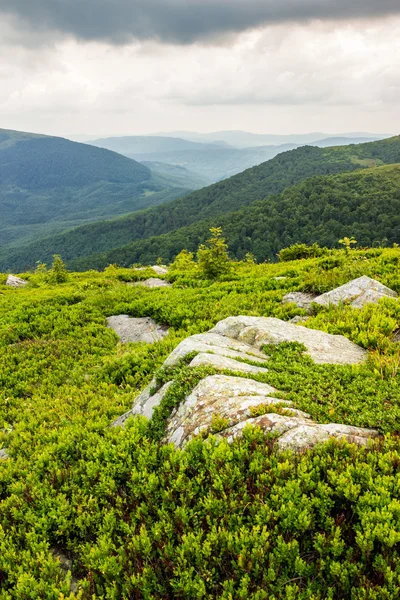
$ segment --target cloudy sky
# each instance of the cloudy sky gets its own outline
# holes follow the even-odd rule
[[[367,131],[381,133],[398,133],[400,98],[400,0],[0,0],[0,127],[63,135],[124,135],[176,130],[209,131],[227,129],[239,129],[262,133],[279,133]]]

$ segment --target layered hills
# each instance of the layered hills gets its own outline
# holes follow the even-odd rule
[[[159,176],[147,167],[114,152],[84,144],[72,142],[66,139],[4,130],[0,130],[0,247],[60,231],[75,225],[128,213],[173,199],[198,186],[184,185],[188,178],[168,180],[167,174]]]
[[[3,254],[0,263],[1,267],[22,270],[32,266],[38,260],[49,261],[53,253],[59,253],[77,268],[102,267],[111,262],[129,264],[139,261],[147,262],[161,256],[166,260],[172,257],[184,247],[191,250],[204,240],[210,225],[221,225],[225,228],[234,253],[239,257],[245,252],[252,251],[259,260],[271,259],[280,248],[291,240],[312,239],[331,245],[336,243],[338,238],[336,230],[327,235],[331,218],[329,210],[324,211],[324,196],[331,203],[330,188],[338,186],[343,197],[358,198],[365,201],[363,206],[364,224],[369,223],[371,202],[377,193],[380,198],[385,191],[388,204],[386,221],[390,221],[394,205],[390,202],[398,186],[397,168],[379,169],[384,165],[400,163],[400,136],[383,141],[332,148],[304,147],[281,154],[269,161],[222,182],[195,192],[167,204],[134,213],[126,217],[92,224],[74,229]],[[341,214],[337,216],[339,234],[345,224],[355,235],[354,224],[358,223],[359,215],[354,215],[343,206],[346,222]],[[268,218],[271,230],[246,231],[250,219],[260,219],[261,212]],[[364,234],[365,243],[373,243],[378,237],[391,239],[397,235],[394,231],[380,231],[374,227],[370,238]],[[284,190],[315,176],[321,176],[287,192],[288,196],[279,196]],[[328,176],[359,171],[354,177],[333,179]],[[314,203],[309,201],[309,196],[315,194],[315,189],[322,189]],[[308,213],[307,221],[303,228],[303,209]],[[365,177],[371,177],[371,187],[364,185]],[[297,221],[293,225],[293,215],[299,213]],[[257,201],[262,201],[261,205],[250,206]],[[281,210],[280,206],[287,206],[287,212]],[[362,176],[363,169],[371,169]],[[241,230],[240,236],[232,232]],[[322,233],[314,231],[318,227]]]

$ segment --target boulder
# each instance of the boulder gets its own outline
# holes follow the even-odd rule
[[[200,434],[207,435],[212,427],[214,417],[218,416],[221,420],[223,429],[218,433],[218,437],[227,439],[229,443],[242,436],[246,424],[260,427],[264,433],[274,433],[279,450],[287,449],[299,451],[312,447],[331,438],[341,439],[364,446],[379,435],[377,431],[336,424],[321,425],[313,422],[308,414],[293,408],[291,402],[274,397],[278,391],[267,384],[256,382],[250,379],[220,375],[215,375],[204,378],[173,413],[168,422],[164,443],[173,443],[177,448],[181,448],[194,437]],[[256,417],[251,417],[251,408],[268,407],[269,413]]]
[[[295,304],[299,308],[309,311],[311,310],[311,306],[318,294],[307,293],[301,292],[290,292],[284,296],[282,300],[283,304]]]
[[[6,285],[12,287],[22,287],[27,286],[28,282],[18,277],[11,275],[9,275],[6,282]]]
[[[152,319],[147,317],[139,318],[132,318],[127,315],[120,315],[116,316],[107,317],[107,325],[117,333],[122,343],[133,342],[140,342],[153,343],[164,338],[168,333],[169,328],[158,324]]]
[[[250,409],[261,404],[270,405],[283,403],[289,407],[293,404],[284,400],[280,400],[273,397],[277,390],[272,386],[249,379],[223,375],[214,375],[207,377],[201,381],[181,405],[174,412],[169,419],[165,441],[180,447],[195,435],[209,428],[215,415],[228,420],[230,424],[237,423],[250,418]]]
[[[379,282],[366,276],[362,276],[343,285],[331,291],[317,297],[314,302],[321,306],[338,305],[342,303],[348,303],[355,308],[362,308],[369,303],[376,303],[381,299],[387,297],[398,297],[397,293]]]
[[[8,458],[8,454],[6,450],[7,449],[0,449],[0,460],[7,460]]]
[[[297,342],[303,344],[307,349],[307,353],[317,364],[359,364],[366,360],[367,352],[343,336],[330,334],[320,331],[297,326],[275,318],[239,316],[241,317],[230,317],[218,323],[210,332],[238,340],[260,349],[263,345],[272,344],[278,344],[284,342]]]
[[[132,283],[128,283],[129,286],[140,286],[149,288],[153,288],[170,287],[173,285],[164,280],[157,278],[150,278],[148,279],[143,281]]]

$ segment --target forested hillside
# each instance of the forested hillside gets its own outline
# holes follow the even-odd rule
[[[321,176],[310,178],[278,195],[274,195],[262,201],[256,201],[250,206],[233,213],[222,215],[216,220],[210,218],[163,235],[142,240],[103,254],[80,258],[71,261],[72,266],[79,270],[89,268],[102,268],[108,264],[115,263],[126,266],[137,262],[150,263],[161,257],[165,260],[170,260],[182,249],[195,250],[208,236],[209,228],[216,224],[222,227],[234,257],[242,259],[248,251],[252,253],[258,261],[275,260],[277,254],[283,247],[299,242],[310,244],[314,242],[331,248],[337,246],[338,240],[344,236],[355,236],[361,246],[382,245],[400,243],[400,165],[378,167],[334,176]]]
[[[176,198],[189,190],[176,182],[168,182],[167,177],[159,178],[143,165],[110,151],[58,138],[0,130],[0,246],[18,242],[65,229],[74,225],[127,213]]]
[[[0,257],[0,264],[3,269],[14,268],[21,270],[33,266],[37,260],[48,262],[54,253],[59,253],[68,261],[79,258],[79,262],[74,262],[74,266],[101,265],[111,257],[124,257],[123,262],[139,260],[154,260],[154,256],[172,257],[182,248],[183,241],[189,236],[188,243],[191,247],[204,238],[211,224],[222,224],[231,231],[230,223],[246,217],[248,209],[238,215],[222,217],[227,214],[248,206],[257,200],[266,199],[297,183],[315,175],[325,175],[356,171],[376,165],[400,162],[400,137],[387,140],[359,145],[322,149],[314,147],[305,147],[284,153],[259,166],[248,170],[230,179],[191,194],[168,204],[136,213],[120,219],[98,223],[74,229],[63,234],[45,239],[12,252],[4,253]],[[269,241],[264,241],[261,247],[256,246],[255,251],[259,259],[271,258],[284,240],[291,236],[285,233],[283,224],[279,226]],[[253,246],[256,242],[239,243],[232,238],[234,250],[239,256],[244,246]],[[107,252],[130,243],[129,251],[125,248],[116,252]],[[86,256],[100,253],[104,256],[84,260]],[[153,237],[172,232],[177,232],[158,240]],[[296,229],[304,234],[300,219]],[[298,201],[301,206],[307,203],[301,195]],[[297,201],[295,197],[292,201],[294,212]],[[309,231],[313,217],[306,223]],[[280,202],[280,198],[272,200],[277,206]],[[243,234],[240,239],[247,238],[251,234]]]

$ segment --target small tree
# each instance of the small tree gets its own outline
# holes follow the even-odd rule
[[[340,240],[339,241],[340,244],[344,246],[344,248],[346,255],[349,255],[350,251],[352,248],[352,246],[357,244],[357,242],[354,237],[348,238],[350,237],[345,237]]]
[[[57,254],[53,256],[53,263],[51,268],[48,273],[48,281],[52,283],[56,283],[57,284],[66,282],[68,278],[68,273],[64,263],[59,255]]]
[[[195,268],[194,255],[192,252],[188,252],[185,248],[177,255],[174,261],[170,266],[170,271],[189,271]]]
[[[205,245],[200,245],[197,252],[197,258],[199,267],[203,273],[208,278],[214,278],[229,273],[231,269],[231,264],[228,253],[228,247],[222,235],[222,229],[219,227],[209,229],[212,235]]]

